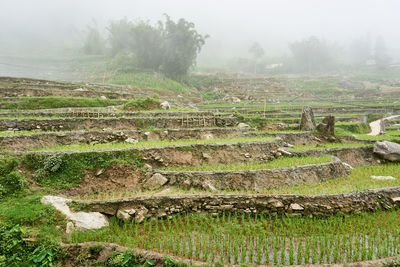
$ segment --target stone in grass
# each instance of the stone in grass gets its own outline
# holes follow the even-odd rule
[[[171,107],[169,103],[170,102],[165,101],[161,103],[160,106],[162,109],[167,110],[171,109]]]
[[[137,143],[138,141],[138,140],[131,138],[127,138],[125,141],[125,142],[130,143]]]
[[[376,180],[395,180],[397,179],[392,176],[372,176],[369,178]]]
[[[151,177],[144,183],[143,188],[151,190],[157,189],[161,187],[168,182],[168,179],[159,173],[156,173]]]
[[[237,127],[240,128],[247,128],[245,129],[251,128],[248,124],[244,123],[239,123]]]

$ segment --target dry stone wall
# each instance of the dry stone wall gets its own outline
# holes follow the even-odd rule
[[[79,153],[114,153],[117,158],[117,154],[130,153],[137,150],[142,155],[143,161],[154,167],[179,166],[196,166],[204,164],[226,164],[240,162],[247,162],[267,160],[273,158],[280,145],[280,140],[270,140],[268,141],[233,143],[221,143],[199,144],[178,145],[157,147],[110,149],[95,150],[96,152],[83,150],[75,151],[40,151],[21,153],[22,154],[40,154],[49,156],[56,155],[70,154]]]
[[[286,214],[290,216],[305,215],[321,215],[326,216],[334,214],[343,214],[393,209],[394,208],[400,208],[400,187],[391,187],[393,188],[376,189],[344,194],[320,195],[227,195],[189,195],[167,196],[153,196],[129,198],[105,201],[74,201],[84,205],[86,210],[100,212],[107,215],[114,216],[119,211],[123,212],[129,210],[133,218],[136,222],[140,222],[147,217],[163,217],[179,213],[209,212],[210,213],[234,212],[257,213],[262,213],[274,215]]]
[[[364,165],[375,164],[379,162],[377,157],[373,153],[373,146],[360,146],[358,147],[344,147],[340,148],[318,149],[313,149],[301,151],[289,150],[291,152],[298,155],[313,156],[325,155],[326,154],[332,155],[338,157],[342,161],[347,163],[354,167]]]
[[[151,131],[130,130],[112,131],[84,131],[50,132],[38,133],[32,134],[0,135],[0,146],[12,150],[16,150],[23,151],[29,149],[59,145],[82,144],[91,144],[115,142],[123,142],[129,138],[141,141],[168,140],[191,139],[198,139],[229,138],[241,137],[245,134],[242,129],[234,128],[186,128],[182,129],[171,129]]]
[[[163,185],[183,187],[184,188],[199,188],[204,190],[223,189],[257,189],[274,188],[305,183],[312,183],[319,182],[334,178],[346,176],[349,174],[350,168],[337,159],[332,162],[320,164],[297,166],[286,168],[257,170],[235,171],[155,171],[163,176],[168,180]]]
[[[74,118],[40,119],[25,119],[21,120],[15,119],[8,119],[0,120],[0,130],[4,131],[7,130],[76,130],[103,129],[120,129],[131,130],[148,127],[165,128],[171,128],[206,127],[214,126],[221,127],[230,127],[238,125],[237,119],[233,117],[220,117],[188,118],[161,118],[143,117],[141,118]]]

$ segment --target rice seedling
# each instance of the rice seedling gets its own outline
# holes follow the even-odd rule
[[[312,195],[327,194],[344,193],[360,191],[368,189],[372,189],[388,187],[400,186],[400,163],[389,163],[382,165],[376,165],[362,166],[352,169],[349,176],[329,180],[322,182],[289,186],[271,189],[261,189],[254,191],[250,189],[238,190],[233,191],[228,189],[224,190],[217,190],[213,193],[220,194],[295,194]],[[115,192],[101,192],[103,193],[93,194],[90,196],[77,195],[74,199],[83,200],[85,199],[90,200],[108,200],[117,198]],[[190,190],[179,188],[172,188],[167,192],[162,192],[162,195],[191,194],[209,194],[209,192],[191,188]],[[122,194],[126,197],[130,197],[145,196],[157,194],[155,191],[134,191],[127,191]],[[396,180],[377,180],[371,179],[371,176],[393,176]],[[286,158],[289,160],[293,158]],[[281,167],[284,165],[278,165]]]
[[[90,241],[116,242],[124,246],[168,253],[184,258],[189,258],[209,263],[232,264],[266,264],[271,263],[275,265],[296,264],[343,264],[370,259],[377,259],[396,255],[400,249],[400,213],[396,210],[366,213],[347,215],[337,215],[329,217],[277,217],[263,214],[255,216],[233,213],[225,214],[216,217],[211,214],[198,214],[176,215],[166,219],[155,218],[145,220],[142,224],[124,223],[115,219],[111,220],[109,227],[94,231],[83,232],[75,231],[71,236],[70,243],[78,243]]]
[[[332,161],[332,157],[327,155],[322,155],[324,156],[312,157],[313,156],[305,157],[300,156],[296,157],[285,157],[265,162],[254,162],[242,163],[218,165],[214,164],[206,164],[199,166],[168,167],[161,169],[171,171],[214,171],[237,170],[253,170],[266,169],[283,168],[295,166],[326,163]]]
[[[362,142],[346,142],[344,143],[331,143],[312,145],[302,145],[294,146],[293,149],[301,151],[302,150],[326,148],[341,148],[346,147],[365,146],[371,146],[374,144]]]
[[[210,143],[226,143],[249,142],[267,141],[275,139],[272,137],[240,137],[238,138],[228,138],[208,139],[204,140],[200,139],[189,139],[171,140],[149,141],[142,141],[135,143],[122,142],[116,143],[90,144],[59,145],[58,146],[44,147],[36,150],[39,151],[48,151],[71,150],[84,150],[107,149],[129,148],[142,147],[155,147],[175,145],[205,144]]]

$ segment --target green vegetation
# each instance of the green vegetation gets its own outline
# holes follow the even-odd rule
[[[355,137],[362,140],[371,140],[382,141],[386,140],[389,141],[396,142],[400,143],[400,137],[394,136],[389,136],[391,135],[385,136],[387,135],[381,135],[373,136],[362,134],[356,134]]]
[[[110,79],[106,79],[107,83],[121,85],[130,85],[141,88],[145,89],[149,89],[159,91],[167,91],[179,93],[188,93],[194,90],[194,88],[190,86],[166,77],[164,75],[156,73],[136,72],[124,72],[113,75]]]
[[[103,107],[122,104],[124,102],[120,100],[109,99],[93,98],[86,98],[64,97],[25,97],[20,99],[16,102],[11,102],[1,106],[1,109],[19,109],[17,110],[26,109],[24,110],[31,109],[31,110],[38,109],[64,108],[69,107]]]
[[[23,162],[30,171],[34,173],[33,177],[40,185],[55,188],[69,188],[79,184],[83,175],[84,170],[97,171],[102,169],[105,170],[111,166],[115,162],[123,163],[134,168],[141,168],[143,164],[140,153],[136,151],[120,151],[116,153],[103,152],[101,153],[91,152],[76,154],[47,155],[41,154],[28,154],[24,155]]]
[[[264,193],[277,194],[304,194],[309,195],[322,194],[345,193],[360,191],[370,189],[389,187],[396,186],[400,186],[400,163],[387,163],[382,165],[374,165],[355,167],[351,172],[349,176],[330,180],[323,182],[311,184],[305,184],[294,186],[285,187],[277,189],[266,190]],[[375,180],[370,177],[372,176],[392,176],[396,178],[395,180]]]
[[[370,132],[371,130],[368,124],[366,123],[345,123],[339,122],[341,123],[336,123],[335,127],[337,131],[338,129],[338,128],[352,133],[361,134],[365,134]]]
[[[56,224],[61,225],[65,223],[62,218],[52,207],[44,205],[40,203],[41,193],[31,191],[29,192],[23,192],[17,195],[1,199],[0,204],[0,266],[52,266],[59,260],[62,255],[59,243],[61,239],[61,232],[56,228]]]
[[[172,140],[150,141],[142,141],[135,143],[129,143],[125,142],[121,143],[115,143],[93,144],[95,145],[88,144],[66,145],[61,145],[41,148],[37,150],[46,151],[73,150],[80,150],[103,149],[124,148],[147,147],[154,147],[176,145],[204,144],[209,143],[226,143],[247,142],[266,141],[273,140],[273,137],[240,137],[238,138],[231,138],[211,139],[207,139],[203,140],[199,139],[188,139]]]
[[[293,147],[293,149],[298,150],[319,149],[326,148],[337,148],[348,147],[361,146],[372,145],[371,143],[359,142],[346,142],[344,143],[329,143],[313,145],[298,145]]]
[[[384,165],[374,165],[357,167],[352,170],[349,176],[316,183],[296,185],[271,189],[261,189],[256,191],[249,189],[231,191],[230,189],[224,190],[216,190],[214,194],[294,194],[311,195],[330,194],[355,192],[369,189],[373,189],[389,187],[400,186],[400,163],[389,163]],[[110,192],[99,194],[94,194],[81,196],[77,196],[77,199],[90,200],[97,200],[120,199],[126,197],[132,197],[155,194],[151,191],[122,191],[118,192]],[[186,190],[179,188],[169,190],[167,193],[163,192],[163,194],[169,195],[184,194],[209,194],[209,192],[201,191],[194,189]],[[394,176],[396,180],[375,180],[370,177],[373,176]]]
[[[169,167],[163,168],[163,170],[176,171],[214,171],[237,170],[253,170],[268,169],[283,168],[295,166],[326,163],[332,161],[332,157],[327,155],[316,157],[285,157],[266,162],[254,162],[234,164],[219,164],[195,166],[173,167]]]
[[[386,134],[389,135],[400,135],[400,130],[396,130],[392,131],[386,131]]]
[[[200,214],[176,215],[171,218],[163,219],[152,218],[146,220],[140,225],[133,222],[123,224],[112,219],[110,227],[95,231],[73,233],[71,242],[76,243],[91,241],[102,241],[122,244],[128,247],[145,249],[206,262],[224,264],[258,264],[288,265],[347,263],[382,258],[396,255],[400,247],[400,216],[397,210],[371,213],[363,213],[356,215],[331,216],[326,218],[292,217],[275,217],[262,214],[253,216],[248,214],[228,213],[217,217],[210,214]]]
[[[125,103],[123,106],[124,109],[129,110],[139,111],[140,110],[147,110],[158,109],[160,105],[160,101],[158,98],[154,98],[148,97],[144,99],[137,99],[131,100]]]
[[[16,193],[20,191],[24,188],[26,182],[23,176],[18,172],[17,168],[19,165],[19,160],[14,157],[8,157],[4,155],[0,155],[0,199],[8,195]]]

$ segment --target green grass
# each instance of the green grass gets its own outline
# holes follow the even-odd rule
[[[235,164],[222,164],[214,165],[207,164],[199,166],[170,167],[163,168],[163,170],[174,171],[215,171],[238,170],[253,170],[268,169],[283,168],[295,166],[326,163],[332,161],[332,157],[327,155],[316,157],[285,157],[266,162],[254,162]]]
[[[389,135],[400,135],[400,130],[396,130],[392,131],[386,131],[386,134]]]
[[[273,137],[241,137],[237,138],[232,138],[210,139],[205,140],[195,139],[188,139],[176,140],[146,141],[142,141],[135,143],[129,143],[125,142],[121,143],[114,143],[96,144],[92,145],[88,144],[64,145],[55,146],[49,147],[44,147],[36,150],[45,151],[72,150],[80,150],[103,149],[123,148],[146,147],[153,147],[175,145],[186,145],[195,144],[218,143],[230,143],[247,142],[266,141],[273,140]]]
[[[112,220],[110,226],[96,231],[74,232],[71,237],[71,243],[78,243],[92,241],[99,241],[117,243],[132,248],[138,248],[181,257],[194,259],[212,264],[217,263],[225,266],[233,264],[254,266],[262,264],[275,266],[292,265],[348,263],[382,258],[397,255],[400,248],[400,213],[395,210],[349,215],[338,215],[325,218],[296,217],[292,218],[286,217],[281,218],[262,214],[253,215],[236,213],[231,213],[214,216],[210,214],[198,214],[176,215],[165,219],[151,218],[138,225],[133,222],[121,223],[116,220]]]
[[[362,166],[354,168],[348,177],[333,179],[324,182],[312,184],[305,184],[276,189],[272,189],[264,192],[264,193],[277,194],[304,194],[308,195],[319,194],[325,194],[346,193],[371,189],[396,186],[400,186],[400,163],[387,163],[389,164],[378,165]],[[369,178],[372,176],[392,176],[396,178],[395,180],[376,180]]]
[[[331,143],[312,145],[298,145],[293,147],[292,149],[299,150],[301,151],[302,150],[326,148],[337,148],[348,147],[359,146],[372,145],[371,143],[357,142],[348,142],[344,143]]]
[[[151,89],[159,91],[169,91],[179,93],[188,93],[194,89],[193,87],[186,85],[168,78],[161,74],[155,73],[136,72],[134,73],[120,73],[115,75],[111,78],[106,80],[106,83],[112,84],[123,85],[130,85],[141,88],[146,89]]]
[[[384,140],[389,141],[396,142],[400,142],[400,137],[380,135],[376,136],[372,136],[364,134],[356,134],[355,137],[359,139],[365,140],[369,140],[384,141]]]
[[[144,99],[137,99],[131,100],[127,102],[123,105],[123,109],[130,110],[136,110],[134,111],[143,110],[150,110],[159,109],[160,105],[160,101],[158,98],[154,98],[148,97]]]
[[[346,193],[354,192],[371,189],[400,186],[400,163],[388,163],[390,164],[363,166],[357,167],[352,170],[349,176],[329,180],[324,182],[296,185],[270,189],[263,189],[256,191],[251,189],[237,190],[216,190],[213,194],[288,194],[311,195]],[[95,194],[77,196],[76,199],[93,200],[103,200],[116,199],[120,198],[153,195],[154,191],[120,191],[118,192],[110,192]],[[181,188],[173,188],[166,193],[164,192],[159,194],[166,195],[189,194],[208,194],[211,192],[191,188],[189,191]],[[395,180],[376,180],[369,178],[372,176],[392,176],[396,178]]]
[[[122,104],[125,101],[109,99],[93,98],[57,97],[25,97],[21,98],[16,102],[9,103],[1,107],[1,109],[8,109],[19,110],[24,109],[24,110],[47,109],[56,108],[79,107],[103,107]]]

